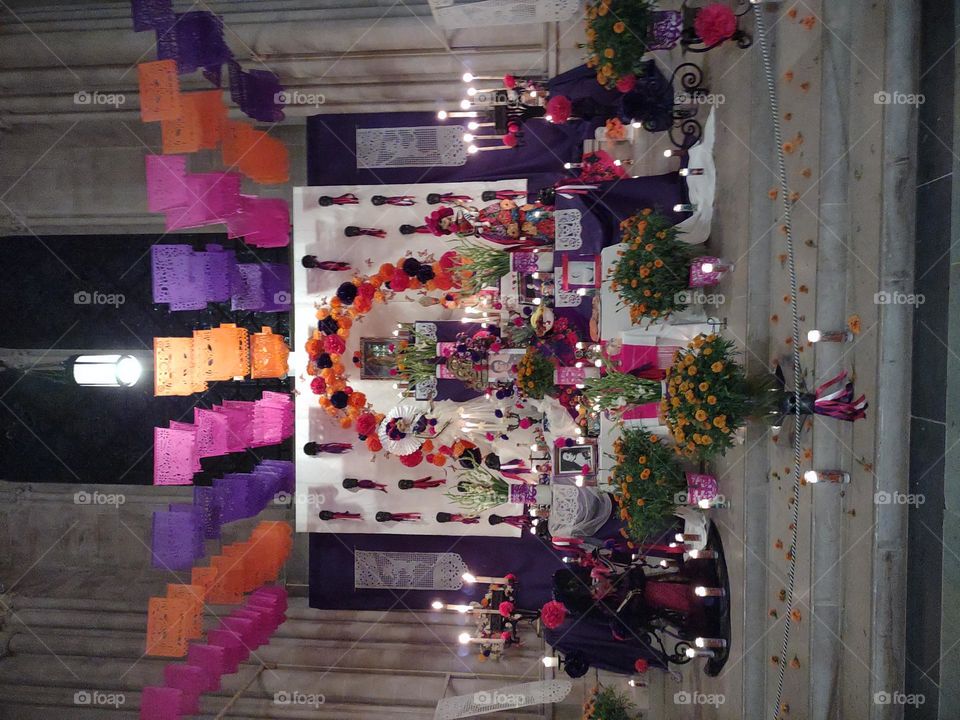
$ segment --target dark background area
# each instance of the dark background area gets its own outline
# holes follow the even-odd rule
[[[0,288],[0,306],[7,316],[0,325],[0,348],[73,349],[106,352],[122,350],[152,350],[154,336],[187,336],[194,330],[232,321],[254,332],[267,325],[288,336],[289,316],[276,313],[231,312],[228,304],[210,305],[206,311],[170,313],[165,305],[153,305],[149,248],[157,242],[193,244],[199,250],[208,242],[235,249],[240,262],[288,262],[287,249],[252,250],[219,234],[203,234],[99,236],[4,237],[5,271]],[[0,458],[4,479],[14,481],[152,484],[153,463],[153,428],[175,420],[192,422],[194,406],[208,408],[224,399],[255,400],[264,389],[288,390],[288,382],[277,380],[211,383],[208,392],[188,397],[153,397],[152,362],[134,388],[84,388],[40,374],[0,369]],[[259,458],[290,458],[290,444],[203,460],[204,472],[195,479],[198,485],[209,481],[209,477],[223,472],[248,470]],[[125,302],[120,306],[74,304],[74,294],[80,291],[124,294]]]

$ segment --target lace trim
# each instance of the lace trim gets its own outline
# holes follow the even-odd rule
[[[357,589],[367,588],[417,590],[460,590],[463,585],[462,575],[467,569],[462,557],[456,553],[432,553],[377,551],[359,551],[355,552],[354,584]]]
[[[582,246],[581,227],[582,213],[576,209],[561,209],[554,212],[556,237],[555,241],[555,251],[564,251],[577,250]]]
[[[395,128],[357,128],[356,133],[356,155],[358,168],[454,166],[464,165],[467,158],[467,147],[463,140],[463,129],[461,125],[451,126],[401,127]]]

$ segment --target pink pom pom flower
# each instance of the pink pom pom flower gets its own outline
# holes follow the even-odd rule
[[[548,102],[546,108],[546,112],[553,123],[562,123],[567,121],[571,115],[572,111],[572,103],[567,97],[560,95],[554,95]]]
[[[736,18],[731,8],[721,3],[716,3],[703,8],[699,11],[694,21],[694,29],[697,35],[705,45],[712,46],[720,43],[732,37],[736,30]]]
[[[555,601],[549,601],[541,608],[541,619],[544,626],[551,630],[559,627],[566,619],[567,611],[565,607],[562,603]]]
[[[508,601],[504,601],[499,604],[498,610],[501,616],[505,617],[509,617],[513,613],[515,608],[514,603]]]

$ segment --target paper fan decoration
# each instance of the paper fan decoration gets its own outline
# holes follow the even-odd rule
[[[413,405],[400,405],[388,411],[378,427],[377,432],[384,450],[399,456],[408,455],[418,450],[424,442],[421,438],[416,436],[415,425],[425,416],[421,409]]]

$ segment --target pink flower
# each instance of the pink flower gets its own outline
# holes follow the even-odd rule
[[[422,462],[423,458],[422,452],[419,449],[411,453],[399,457],[400,462],[407,467],[414,467],[418,465]]]
[[[641,658],[636,661],[634,667],[637,672],[642,674],[647,672],[649,666],[647,660]]]
[[[510,641],[512,638],[511,633],[507,631],[503,631],[500,636],[504,641]]]
[[[358,288],[358,295],[368,300],[372,300],[376,292],[376,288],[370,283],[365,282],[361,284]]]
[[[490,346],[489,351],[495,353],[500,352],[502,345],[499,341],[494,341]]]
[[[509,617],[513,613],[515,608],[514,603],[508,601],[504,601],[499,604],[499,612],[501,616],[505,617]]]
[[[555,447],[559,448],[561,447],[565,447],[566,443],[565,439],[561,437],[558,437],[554,442]]]
[[[549,601],[541,608],[541,619],[544,626],[551,630],[559,627],[566,619],[567,611],[565,607],[562,603],[555,601]]]
[[[519,424],[520,428],[525,429],[529,428],[532,424],[532,421],[528,418],[525,417],[520,419]]]
[[[313,393],[319,395],[324,393],[326,389],[326,384],[324,378],[316,376],[311,380],[310,388]]]
[[[409,287],[409,276],[404,273],[401,269],[397,269],[394,274],[390,279],[390,286],[392,291],[401,292],[405,290]]]
[[[370,435],[376,430],[377,426],[376,417],[371,413],[364,413],[357,418],[356,423],[356,429],[359,435],[366,436]]]
[[[503,81],[504,87],[510,89],[514,89],[517,84],[515,77],[511,74],[507,74],[503,77]]]
[[[512,583],[516,581],[517,580],[517,576],[515,574],[511,573],[507,573],[504,577],[508,582]]]
[[[591,470],[590,466],[588,464],[584,464],[582,467],[582,474],[590,474]]]
[[[494,441],[495,437],[493,433],[489,432],[485,434],[485,437],[487,441],[492,442]]]
[[[636,84],[636,77],[633,73],[622,75],[616,82],[616,89],[622,93],[627,93],[633,90]]]
[[[516,147],[518,143],[518,139],[516,135],[512,133],[508,133],[503,135],[501,139],[503,144],[507,147],[511,148]]]
[[[548,102],[546,108],[546,112],[553,123],[563,123],[571,116],[572,110],[572,103],[567,97],[560,95],[554,95]]]
[[[710,46],[720,43],[730,38],[736,30],[737,25],[736,18],[731,8],[721,3],[715,3],[704,8],[699,11],[694,21],[694,29],[697,35],[705,45]]]
[[[459,264],[459,257],[455,251],[448,251],[443,254],[439,260],[440,267],[444,270],[448,270]]]
[[[327,335],[324,340],[324,348],[327,353],[340,355],[346,350],[346,342],[339,335]]]

